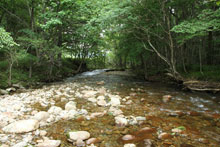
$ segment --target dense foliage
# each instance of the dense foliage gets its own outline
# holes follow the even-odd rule
[[[184,76],[194,76],[203,79],[207,79],[212,76],[214,80],[220,80],[218,76],[220,71],[217,67],[220,62],[220,54],[219,50],[220,44],[220,0],[204,0],[200,1],[194,0],[172,0],[168,1],[158,0],[113,0],[109,1],[103,0],[18,0],[14,1],[4,0],[0,2],[0,54],[1,86],[6,86],[19,81],[49,81],[76,73],[86,69],[86,63],[89,68],[105,68],[109,67],[120,68],[131,68],[144,74],[146,79],[153,74],[161,72],[166,72],[174,78],[179,80]],[[4,79],[9,76],[7,84]]]

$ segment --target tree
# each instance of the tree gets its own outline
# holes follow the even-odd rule
[[[13,38],[9,35],[11,34],[7,32],[2,28],[0,26],[0,50],[6,53],[7,55],[7,56],[9,63],[9,68],[8,83],[9,87],[12,83],[11,84],[12,76],[12,68],[14,63],[16,59],[16,48],[14,47],[18,46],[18,44],[14,42]]]

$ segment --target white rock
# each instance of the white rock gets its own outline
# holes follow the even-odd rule
[[[84,141],[80,139],[79,138],[76,142],[76,146],[79,147],[84,147],[86,145]]]
[[[0,128],[2,128],[6,126],[7,125],[8,125],[7,121],[5,121],[1,119],[0,120]]]
[[[79,115],[87,115],[88,113],[89,112],[85,109],[80,109],[78,112]]]
[[[56,106],[52,106],[48,111],[50,114],[59,115],[61,113],[62,109],[62,108]]]
[[[175,128],[171,130],[173,133],[180,133],[184,131],[178,128]]]
[[[65,110],[69,111],[70,110],[75,110],[76,108],[76,103],[72,101],[68,102],[65,106]]]
[[[21,109],[22,105],[21,107],[21,104],[16,104],[12,107],[15,108],[13,109],[17,111]]]
[[[47,132],[45,130],[41,130],[39,134],[41,135],[39,136],[46,136]]]
[[[10,147],[8,145],[4,144],[2,144],[1,147]]]
[[[120,98],[118,97],[111,97],[110,105],[111,104],[113,106],[118,106],[122,103],[120,103]]]
[[[65,98],[61,98],[61,102],[66,102],[69,101]]]
[[[48,123],[50,123],[54,121],[55,121],[55,116],[54,115],[50,115],[50,116],[47,120]]]
[[[33,115],[34,115],[38,113],[39,112],[35,110],[30,113]]]
[[[5,90],[1,89],[0,90],[0,95],[5,95],[9,94],[9,92]]]
[[[72,119],[75,118],[78,113],[76,110],[70,110],[68,113],[68,119]]]
[[[20,142],[16,144],[12,147],[23,147],[27,146],[27,142]]]
[[[98,105],[99,106],[105,107],[107,104],[105,100],[103,99],[100,100],[99,99],[97,103]]]
[[[0,142],[4,143],[8,141],[8,136],[7,136],[3,134],[1,134],[5,136],[0,136]]]
[[[6,91],[11,92],[15,92],[17,90],[13,87],[9,88],[7,88]]]
[[[98,93],[96,92],[98,91],[86,90],[81,92],[85,95],[82,96],[86,98],[94,97],[96,97],[94,96]]]
[[[93,144],[99,142],[99,139],[95,138],[91,138],[87,140],[86,143],[88,145]]]
[[[129,134],[122,137],[123,142],[124,141],[129,141],[135,139],[135,136]]]
[[[104,100],[106,98],[103,96],[98,96],[97,99],[100,100]]]
[[[89,101],[93,103],[96,103],[98,101],[94,98],[88,98],[88,102]]]
[[[125,144],[124,147],[136,147],[136,145],[134,144]]]
[[[125,103],[128,105],[132,104],[132,100],[129,100]]]
[[[117,116],[123,114],[123,112],[119,109],[114,107],[110,107],[109,112],[113,114],[113,116]]]
[[[89,138],[90,137],[90,133],[86,131],[78,131],[76,132],[69,132],[69,135],[70,139],[74,141],[79,140],[85,140]]]
[[[120,117],[115,117],[115,121],[116,125],[120,127],[124,127],[124,126],[128,125],[128,122],[126,118]]]
[[[129,124],[132,125],[137,125],[138,123],[138,122],[136,118],[137,117],[131,116],[130,115]]]
[[[37,120],[31,119],[29,120],[23,120],[17,121],[11,124],[10,124],[2,129],[4,132],[9,133],[24,133],[28,132],[33,131],[39,128],[39,122]]]
[[[146,117],[139,116],[135,118],[137,119],[135,120],[140,121],[146,121]]]
[[[36,115],[35,113],[34,119],[38,120],[39,121],[46,121],[50,116],[48,112],[42,111],[40,113],[39,111]]]
[[[106,110],[105,112],[100,112],[92,113],[90,116],[90,118],[101,117],[105,115],[106,114]]]
[[[36,145],[36,147],[56,147],[60,146],[61,142],[60,140],[45,140],[45,141]]]

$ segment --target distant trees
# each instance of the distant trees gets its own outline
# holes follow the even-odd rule
[[[219,1],[213,1],[179,0],[173,1],[152,0],[132,1],[128,0],[122,1],[114,0],[103,9],[103,13],[98,19],[99,22],[105,22],[106,27],[105,28],[106,32],[105,35],[112,40],[108,42],[114,45],[117,60],[119,67],[121,65],[140,68],[145,72],[145,78],[147,75],[148,69],[166,69],[169,75],[178,80],[182,79],[180,72],[188,72],[195,65],[199,65],[202,73],[202,65],[205,64],[209,66],[214,65],[220,62],[219,41],[220,43],[219,36]]]

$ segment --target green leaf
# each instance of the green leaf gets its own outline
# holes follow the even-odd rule
[[[175,129],[178,129],[183,131],[187,129],[183,126],[180,126]]]

